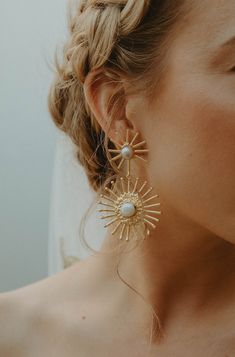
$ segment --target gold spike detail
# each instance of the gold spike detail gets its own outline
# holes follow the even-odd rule
[[[142,199],[150,192],[152,191],[153,187],[150,187],[144,194],[142,197]]]

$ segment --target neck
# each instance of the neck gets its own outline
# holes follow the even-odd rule
[[[152,306],[159,316],[162,326],[166,326],[172,318],[178,319],[177,314],[182,318],[191,319],[198,316],[198,312],[214,313],[216,304],[220,303],[220,307],[227,306],[228,300],[232,301],[235,292],[234,285],[235,269],[234,265],[235,251],[235,246],[192,222],[169,212],[163,215],[157,228],[138,246],[132,250],[133,244],[129,242],[122,241],[130,252],[121,256],[119,271],[123,279],[143,296]],[[112,235],[109,230],[100,252],[106,252],[120,245],[119,235]],[[113,259],[116,253],[112,253],[108,269],[116,268],[117,261]]]

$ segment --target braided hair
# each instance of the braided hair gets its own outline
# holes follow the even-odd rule
[[[70,136],[77,149],[76,154],[77,158],[84,168],[90,185],[96,192],[100,189],[108,177],[115,175],[115,167],[109,159],[108,146],[112,148],[112,143],[105,134],[90,109],[85,99],[83,87],[84,80],[90,71],[102,67],[111,80],[120,83],[112,102],[112,119],[118,112],[123,99],[119,73],[135,83],[132,88],[140,93],[141,89],[145,94],[150,95],[162,76],[164,65],[164,46],[168,34],[172,33],[170,29],[176,21],[176,17],[180,12],[182,0],[101,0],[82,0],[75,2],[74,10],[69,6],[69,36],[63,48],[63,57],[61,63],[56,52],[55,57],[55,77],[50,89],[48,97],[49,110],[56,126]]]

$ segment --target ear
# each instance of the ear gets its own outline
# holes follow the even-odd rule
[[[127,128],[133,129],[134,125],[127,116],[127,99],[125,93],[125,87],[122,83],[122,79],[118,80],[115,80],[109,76],[102,68],[97,70],[94,70],[88,73],[84,83],[84,90],[85,98],[93,114],[106,134],[114,143],[117,142],[123,141],[125,138]],[[115,111],[112,111],[112,106],[115,105]],[[117,103],[113,103],[116,97]]]

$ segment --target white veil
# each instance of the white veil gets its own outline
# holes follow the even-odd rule
[[[69,137],[61,131],[57,130],[57,136],[54,165],[51,189],[50,206],[49,229],[48,256],[48,274],[51,275],[56,273],[71,265],[75,261],[85,259],[91,252],[86,250],[79,240],[79,228],[82,217],[91,204],[95,197],[95,194],[89,186],[84,170],[76,158],[75,153],[75,146]],[[87,230],[86,234],[88,243],[94,249],[99,250],[102,243],[102,236],[104,236],[104,230],[103,226],[92,212],[85,226]]]

